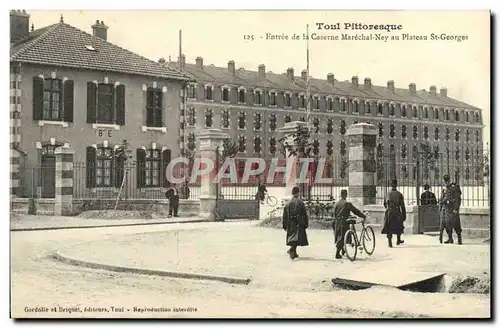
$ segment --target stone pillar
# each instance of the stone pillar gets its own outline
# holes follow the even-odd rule
[[[290,177],[286,181],[286,194],[287,198],[291,197],[291,191],[293,187],[297,186],[301,187],[301,194],[304,199],[307,199],[309,191],[306,187],[306,184],[299,184],[297,180],[300,174],[301,166],[299,160],[300,160],[299,156],[293,155],[290,156],[289,152],[287,149],[286,154],[287,163],[286,161],[287,170],[290,170]],[[307,123],[300,121],[294,121],[292,122],[285,123],[284,127],[283,127],[278,130],[285,139],[285,141],[289,146],[295,147],[295,134],[299,126],[307,132]],[[285,179],[287,174],[285,173]]]
[[[349,126],[347,131],[347,135],[349,139],[349,193],[348,198],[354,205],[358,206],[362,205],[375,204],[376,197],[375,174],[376,169],[375,154],[376,139],[377,131],[374,125],[364,123],[360,123]]]
[[[217,173],[214,168],[211,173],[201,176],[200,195],[199,194],[200,205],[199,216],[206,219],[215,220],[213,214],[216,207],[217,183],[213,181]],[[199,141],[200,158],[206,161],[212,161],[215,166],[216,158],[216,149],[223,145],[223,140],[229,137],[227,134],[218,129],[207,129],[200,132],[197,137]]]
[[[20,193],[21,190],[20,179],[21,153],[18,149],[11,148],[10,151],[10,179],[11,188],[10,192],[12,197],[21,196]]]
[[[67,216],[73,214],[73,162],[74,150],[68,146],[61,147],[58,147],[55,151],[56,162],[55,175],[55,184],[56,188],[55,195],[55,205],[54,214],[57,216]]]

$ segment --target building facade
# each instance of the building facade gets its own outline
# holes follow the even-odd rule
[[[164,169],[172,157],[179,156],[179,116],[183,103],[181,95],[189,78],[175,69],[170,69],[113,44],[107,40],[107,26],[98,20],[92,27],[94,34],[89,34],[61,21],[55,24],[38,29],[29,26],[29,16],[26,12],[12,11],[10,15],[11,23],[11,50],[10,63],[11,75],[11,176],[12,194],[20,196],[53,197],[55,188],[54,175],[55,168],[54,151],[59,146],[68,145],[75,150],[75,170],[81,177],[79,189],[81,193],[107,193],[112,196],[120,186],[124,172],[124,163],[116,155],[116,151],[126,139],[132,152],[132,160],[137,166],[137,186],[141,188],[162,188]]]
[[[421,151],[421,143],[428,143],[430,152],[435,153],[440,171],[435,173],[435,177],[447,173],[459,180],[467,180],[479,175],[479,171],[464,173],[463,168],[483,155],[483,144],[482,135],[483,123],[480,109],[449,97],[445,88],[438,89],[433,85],[427,90],[418,90],[413,82],[407,89],[396,88],[394,81],[388,81],[386,86],[375,86],[368,77],[361,83],[356,75],[349,81],[338,81],[330,72],[324,79],[310,77],[311,125],[315,147],[314,152],[319,157],[332,158],[331,167],[327,166],[326,175],[343,184],[346,180],[348,149],[346,133],[348,125],[365,122],[378,126],[377,151],[378,157],[386,157],[393,152],[396,164],[396,179],[411,181],[416,174],[416,154]],[[188,84],[185,117],[185,146],[191,149],[196,149],[195,135],[200,129],[212,127],[226,131],[239,146],[239,157],[258,157],[269,158],[281,156],[278,129],[290,121],[306,121],[306,106],[307,71],[302,71],[299,77],[292,68],[281,74],[266,71],[265,65],[259,65],[256,71],[237,67],[234,61],[229,61],[226,68],[205,64],[202,57],[197,57],[194,64],[187,63],[184,56],[177,62],[166,63],[171,67],[175,67],[187,73],[197,82]],[[378,166],[384,166],[387,160],[381,160]]]

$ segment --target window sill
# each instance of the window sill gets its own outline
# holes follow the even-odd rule
[[[212,99],[206,99],[203,101],[208,102],[212,102],[213,104],[214,100]]]
[[[253,129],[255,133],[256,132],[262,132],[262,129]]]
[[[167,132],[167,128],[165,127],[154,127],[142,126],[141,128],[142,132],[153,131],[155,131],[165,133]]]
[[[187,97],[186,99],[189,101],[196,101],[196,97]]]
[[[228,127],[221,127],[221,129],[228,130],[230,129],[229,125]]]
[[[224,104],[230,104],[230,101],[222,100],[221,99],[221,103]]]
[[[189,128],[193,128],[197,126],[194,124],[187,124],[186,127]]]
[[[93,129],[98,129],[105,128],[117,130],[120,130],[120,125],[112,124],[111,124],[93,123],[92,126]]]
[[[262,104],[254,103],[254,106],[258,107],[262,107],[263,105]]]
[[[240,131],[245,131],[248,129],[244,128],[239,128],[238,126],[237,130]]]
[[[38,121],[38,126],[51,125],[60,125],[62,127],[67,128],[68,126],[68,122],[60,121],[53,121],[45,120],[42,120]]]
[[[238,105],[247,105],[247,103],[245,102],[238,102]]]
[[[269,108],[278,108],[278,106],[276,105],[268,105]]]

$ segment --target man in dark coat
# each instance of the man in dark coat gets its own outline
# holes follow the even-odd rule
[[[334,219],[333,226],[335,239],[336,251],[335,259],[342,259],[341,251],[343,254],[344,240],[344,236],[346,232],[349,228],[347,221],[349,218],[351,212],[357,216],[364,219],[367,217],[351,203],[346,200],[347,196],[347,190],[341,190],[341,199],[334,204],[333,211]]]
[[[306,207],[302,200],[298,198],[300,193],[299,187],[295,186],[292,190],[292,199],[288,201],[283,210],[283,228],[286,232],[286,245],[291,247],[287,252],[292,260],[298,257],[297,250],[296,252],[297,246],[309,246],[306,231],[308,227],[308,217]]]
[[[459,213],[461,202],[461,191],[459,185],[455,183],[450,183],[450,179],[448,175],[444,175],[443,179],[445,183],[445,187],[442,192],[439,204],[440,218],[440,230],[439,241],[443,244],[443,231],[445,228],[448,235],[448,240],[444,242],[446,244],[453,244],[453,229],[457,234],[458,240],[458,244],[462,244],[461,232],[462,232]]]
[[[265,182],[261,184],[259,184],[258,189],[256,196],[256,199],[260,200],[261,204],[264,204],[265,194],[266,193],[268,192],[266,187]]]
[[[404,202],[404,197],[397,189],[397,180],[393,180],[391,184],[393,189],[387,194],[384,202],[384,206],[386,209],[382,234],[386,234],[388,239],[388,243],[389,247],[393,248],[392,241],[392,235],[395,234],[397,235],[397,245],[403,244],[405,242],[401,239],[401,235],[404,231],[404,227],[403,223],[406,219],[406,212]]]
[[[437,199],[434,193],[430,191],[430,187],[427,183],[424,187],[424,191],[425,190],[421,195],[421,204],[422,206],[437,205]]]
[[[179,193],[175,185],[174,185],[167,190],[165,194],[166,197],[169,201],[169,213],[168,217],[171,218],[172,216],[172,211],[174,215],[174,217],[178,217],[179,196]]]

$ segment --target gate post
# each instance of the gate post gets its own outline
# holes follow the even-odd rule
[[[285,180],[286,186],[286,199],[290,198],[291,194],[292,188],[298,185],[297,181],[298,175],[300,173],[301,167],[299,164],[300,157],[296,155],[290,155],[288,148],[286,151],[286,171],[285,176],[286,178],[289,174],[289,178]],[[284,127],[280,128],[278,131],[282,134],[285,139],[286,143],[294,149],[296,145],[295,138],[296,134],[300,126],[303,131],[308,132],[307,127],[307,123],[300,121],[294,121],[292,122],[285,123]],[[304,199],[309,199],[309,190],[306,183],[300,183],[298,188],[301,188],[301,194]]]
[[[359,123],[348,126],[347,135],[349,139],[349,198],[352,203],[359,206],[373,204],[375,204],[376,187],[375,184],[375,173],[376,169],[375,156],[376,137],[377,131],[374,125],[363,123]]]
[[[74,151],[70,146],[57,147],[54,153],[56,158],[55,177],[55,184],[56,188],[55,193],[55,201],[54,214],[57,216],[67,216],[73,214],[73,174],[74,168],[73,161]]]
[[[205,174],[201,177],[200,192],[199,198],[200,202],[199,216],[209,220],[216,220],[216,216],[214,214],[217,208],[217,202],[218,184],[213,180],[217,173],[213,174],[217,157],[216,152],[219,147],[223,145],[223,140],[229,137],[227,134],[218,129],[205,129],[199,133],[197,137],[199,141],[200,158],[207,162],[211,161],[214,165],[214,169],[212,169],[210,173]]]

